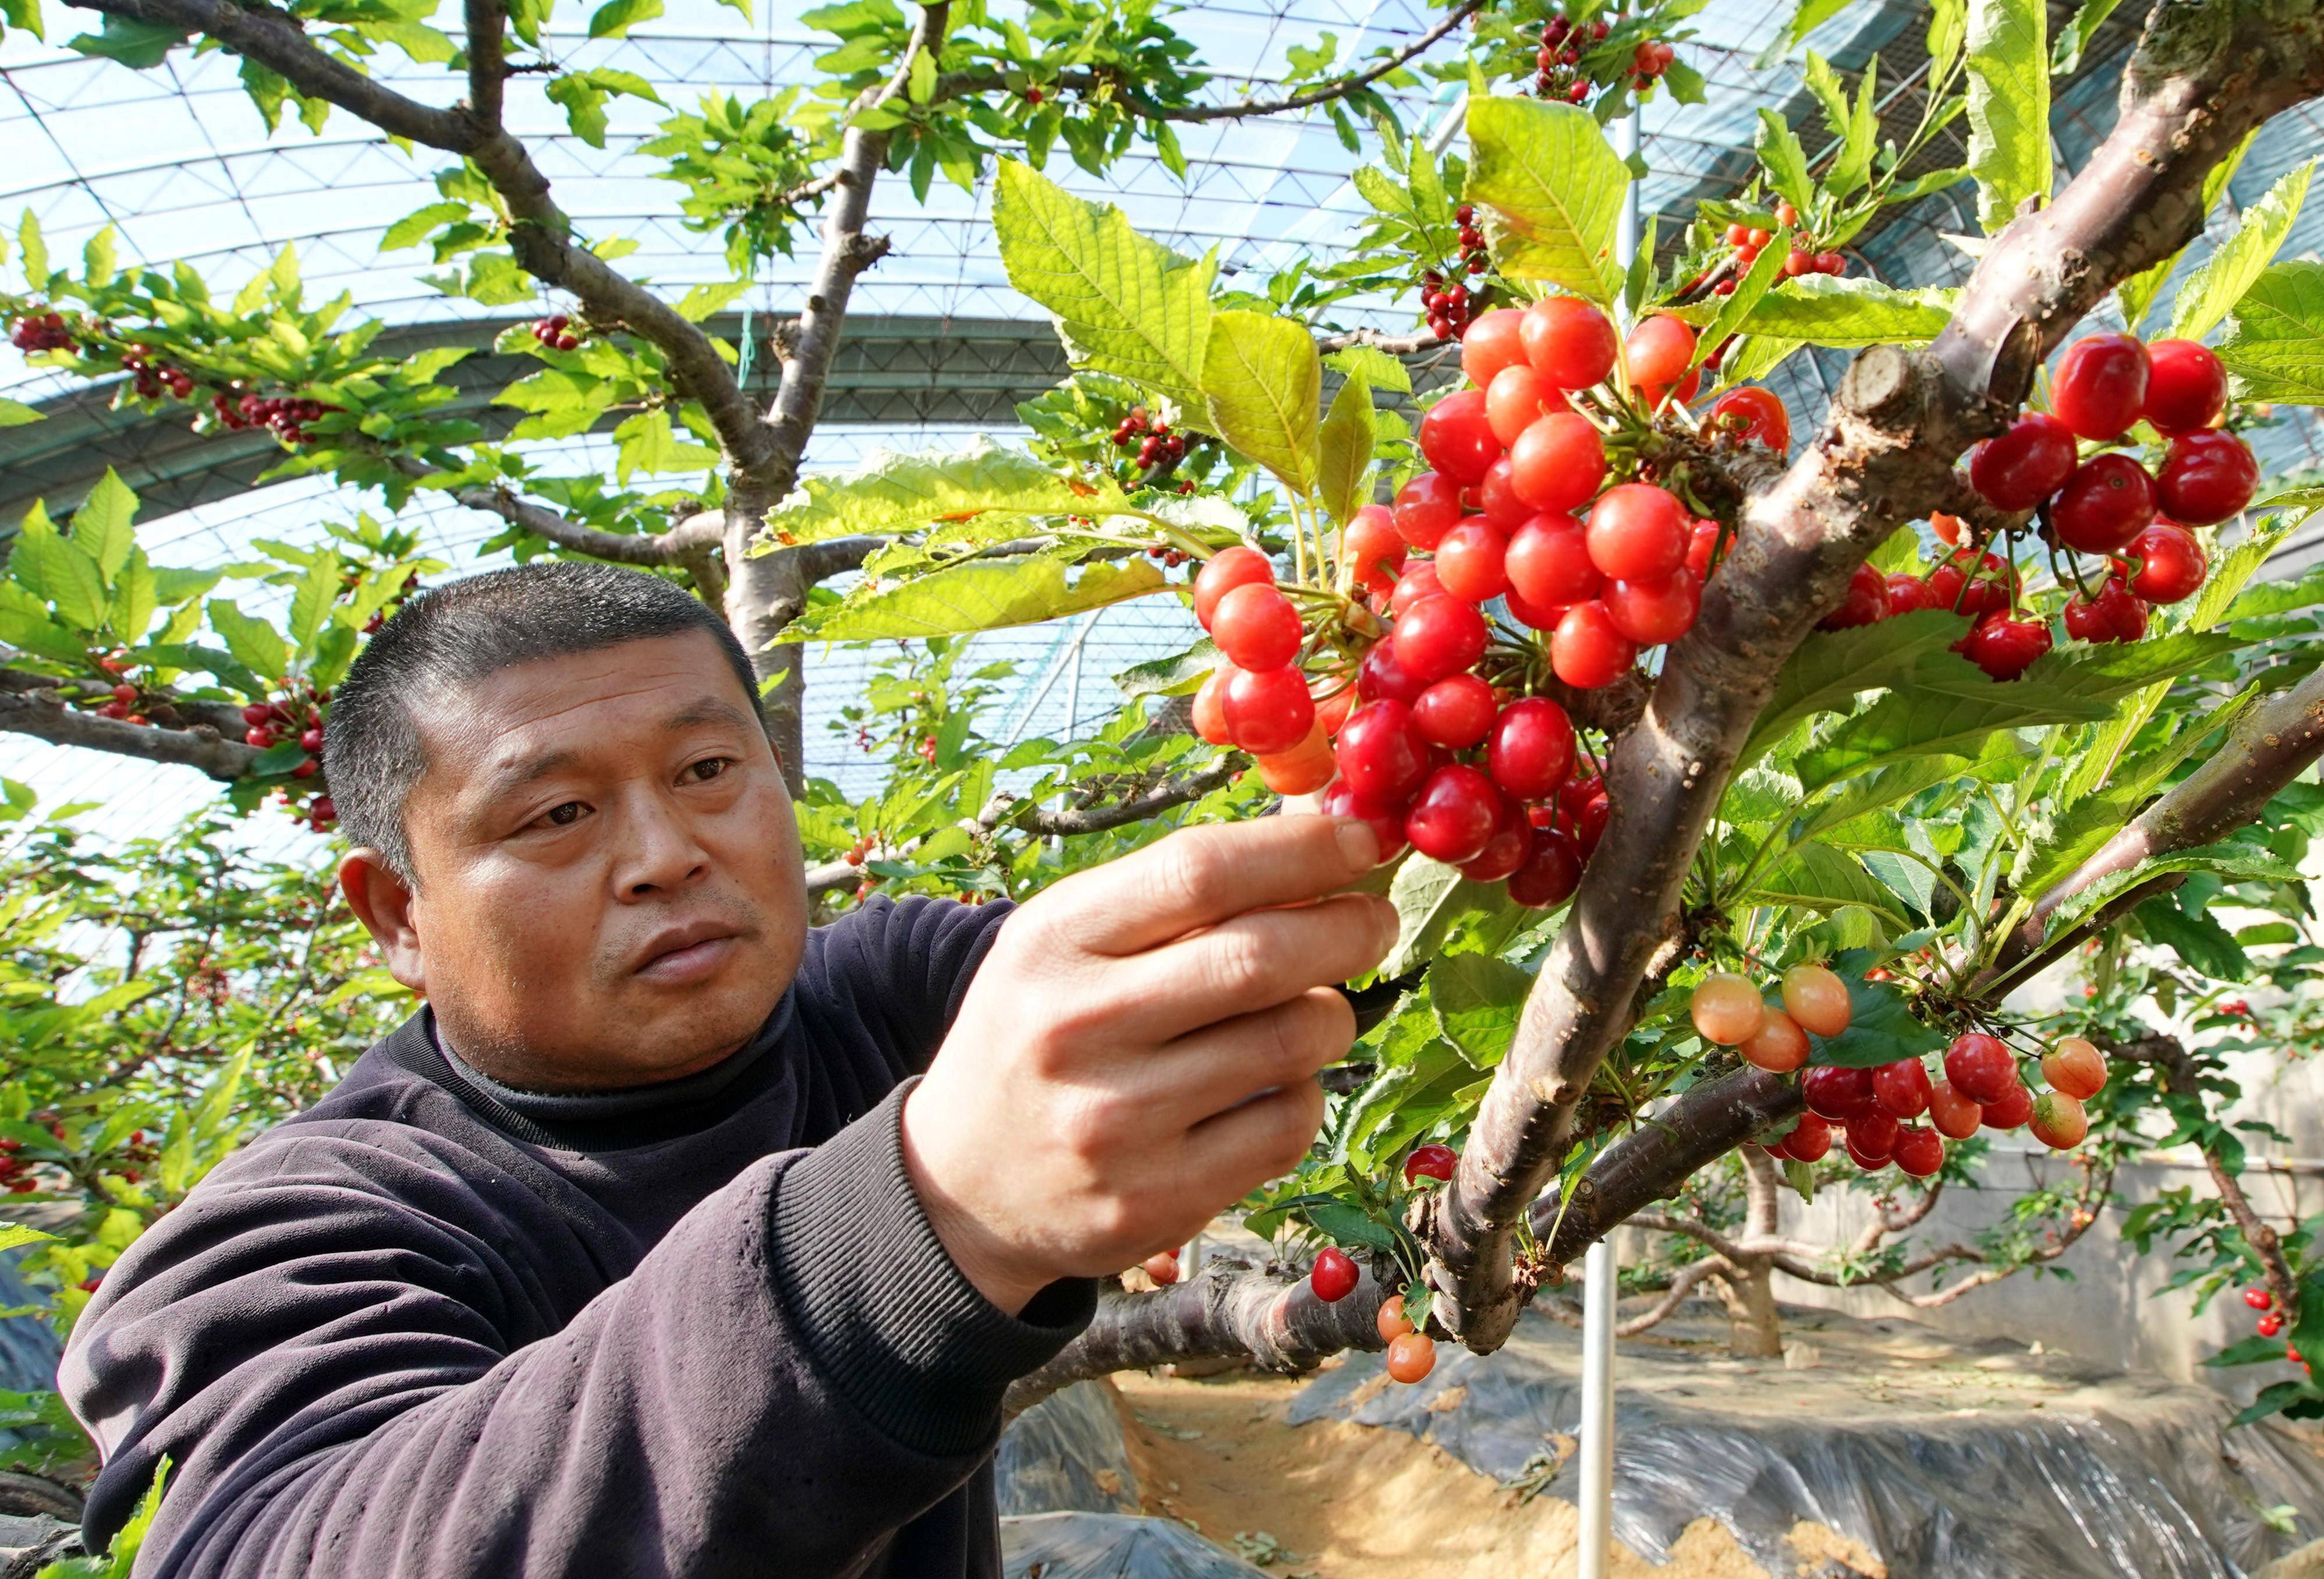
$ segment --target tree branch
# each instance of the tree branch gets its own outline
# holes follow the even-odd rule
[[[1242,753],[1229,751],[1214,763],[1134,799],[1093,808],[1050,810],[1005,792],[995,795],[975,819],[979,827],[988,832],[1006,824],[1041,836],[1074,836],[1105,831],[1145,820],[1201,799],[1229,783],[1250,762]]]
[[[217,730],[205,722],[181,730],[136,725],[69,707],[53,689],[0,689],[0,730],[27,734],[56,744],[78,746],[156,762],[193,767],[221,781],[230,782],[249,775],[260,752],[239,740],[223,738]]]
[[[1459,1169],[1433,1217],[1429,1276],[1463,1343],[1488,1353],[1507,1338],[1521,1300],[1512,1275],[1511,1233],[1558,1167],[1580,1103],[1606,1055],[1630,1028],[1633,1001],[1698,848],[1747,736],[1799,641],[1842,597],[1849,576],[1891,531],[1947,496],[1956,459],[1973,439],[2000,428],[2047,354],[2116,282],[2169,256],[2200,229],[2203,176],[2248,130],[2317,89],[2324,59],[2315,6],[2251,8],[2219,0],[2165,0],[2130,67],[2121,121],[2052,206],[2019,218],[1988,248],[1948,327],[1926,353],[1876,346],[1854,361],[1821,431],[1776,484],[1748,499],[1735,549],[1708,586],[1695,628],[1670,649],[1645,719],[1616,748],[1609,775],[1610,821],[1479,1113]]]

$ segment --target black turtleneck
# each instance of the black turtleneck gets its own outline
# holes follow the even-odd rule
[[[1007,909],[877,900],[809,937],[798,978],[750,1045],[705,1073],[652,1086],[586,1096],[524,1094],[486,1078],[439,1045],[425,1010],[368,1052],[330,1096],[233,1155],[112,1269],[69,1345],[60,1388],[106,1453],[87,1519],[94,1541],[119,1528],[165,1454],[171,1465],[162,1510],[136,1565],[140,1574],[262,1575],[997,1575],[999,1557],[989,1458],[1006,1384],[1047,1360],[1088,1319],[1090,1286],[1056,1284],[1016,1319],[992,1307],[958,1273],[927,1224],[903,1168],[897,1127],[903,1091],[934,1055]]]

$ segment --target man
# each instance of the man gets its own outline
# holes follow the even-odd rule
[[[1334,983],[1377,965],[1395,932],[1384,901],[1335,891],[1375,863],[1376,838],[1360,821],[1297,817],[1182,833],[1014,910],[875,900],[826,929],[808,930],[797,830],[743,652],[712,613],[669,584],[622,568],[549,562],[453,583],[413,599],[374,638],[338,691],[328,729],[327,776],[352,851],[338,873],[347,900],[423,1007],[311,1111],[259,1137],[215,1172],[115,1266],[72,1338],[60,1387],[106,1453],[87,1521],[93,1544],[119,1529],[166,1458],[165,1495],[136,1571],[166,1575],[990,1575],[1000,1565],[990,1457],[1006,1384],[1053,1355],[1090,1316],[1095,1279],[1174,1243],[1303,1154],[1323,1112],[1314,1071],[1345,1055],[1354,1022]]]

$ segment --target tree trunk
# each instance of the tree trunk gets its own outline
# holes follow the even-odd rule
[[[1735,1259],[1735,1270],[1718,1279],[1720,1295],[1730,1319],[1730,1354],[1737,1358],[1766,1359],[1782,1355],[1783,1339],[1772,1284],[1773,1264],[1771,1255],[1756,1254]],[[1779,1207],[1782,1181],[1774,1159],[1761,1147],[1747,1146],[1741,1149],[1747,1198],[1747,1220],[1741,1239],[1746,1244],[1774,1240],[1780,1231]]]

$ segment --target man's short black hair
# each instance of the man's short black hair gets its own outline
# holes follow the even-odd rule
[[[602,563],[544,560],[444,584],[411,597],[369,641],[333,697],[326,733],[325,768],[340,828],[354,844],[379,850],[406,882],[416,881],[402,814],[408,795],[428,765],[412,706],[426,696],[475,681],[514,664],[595,651],[633,641],[704,631],[718,643],[763,726],[764,715],[755,676],[742,645],[718,614],[675,584],[641,570]]]

